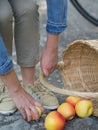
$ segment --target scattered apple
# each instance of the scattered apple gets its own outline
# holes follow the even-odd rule
[[[70,120],[74,118],[75,116],[75,109],[71,104],[66,102],[65,104],[65,102],[63,103],[62,104],[58,106],[57,111],[62,114],[65,118],[66,120]]]
[[[76,104],[81,98],[77,96],[68,96],[65,101],[66,102],[67,102],[71,104],[75,107]]]
[[[64,130],[64,125],[65,127],[66,122],[65,118],[58,112],[57,111],[53,111],[51,112],[46,116],[44,125],[46,129],[47,130]]]
[[[92,101],[91,101],[87,99],[83,99],[81,100],[77,103],[75,107],[76,113],[79,117],[84,118],[85,118],[92,115],[94,109],[93,106]]]
[[[41,109],[37,106],[36,105],[37,112],[38,110],[39,117],[41,117],[42,113]],[[33,112],[32,115],[32,120],[36,119],[35,118]]]

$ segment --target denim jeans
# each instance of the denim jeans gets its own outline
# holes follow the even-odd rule
[[[57,34],[61,33],[65,29],[67,25],[66,26],[67,22],[67,19],[66,21],[67,17],[67,0],[46,0],[47,2],[47,16],[48,14],[47,18],[48,16],[47,20],[47,24],[46,28],[47,32],[53,34]]]
[[[5,74],[11,70],[13,69],[13,65],[10,55],[8,53],[3,41],[2,37],[0,35],[0,74]]]
[[[46,0],[47,6],[47,18],[46,29],[48,33],[56,35],[57,34],[61,33],[65,29],[67,25],[66,26],[67,12],[67,0]],[[0,72],[1,76],[3,74],[9,73],[8,72],[13,69],[13,65],[11,57],[9,54],[7,49],[6,49],[3,36],[1,32],[1,27],[0,30]],[[26,30],[23,27],[22,24],[23,26],[22,22],[23,22],[28,19],[26,19],[27,18],[21,20],[20,22],[20,17],[21,19],[19,12],[14,12],[14,15],[18,16],[17,17],[17,19],[15,19],[17,23],[20,23],[23,29],[22,30],[23,33],[24,32],[27,38],[28,36],[29,38],[32,42],[32,37],[31,32],[33,31],[28,32],[28,30],[26,34]],[[25,0],[20,0],[15,1],[17,2],[18,1],[19,6],[21,7],[23,7],[19,5],[23,5],[24,7],[22,8],[26,7],[26,9],[30,9],[28,10],[30,11],[26,10],[27,12],[32,11],[31,8],[31,3],[30,4],[30,8],[27,8],[27,3],[26,5]],[[15,4],[14,2],[16,2],[13,0],[9,0],[10,3],[14,3]],[[29,19],[30,20],[29,27],[33,27],[32,26],[31,23],[31,19]],[[35,2],[37,0],[33,1],[35,0],[30,0],[30,2]],[[18,41],[18,37],[16,37],[16,42]],[[34,41],[35,43],[36,41],[36,37],[35,37]],[[29,15],[32,15],[32,13],[29,13]],[[28,7],[29,5],[29,0],[28,1]],[[26,37],[22,37],[22,38],[19,39],[22,39]],[[22,12],[25,14],[26,14],[26,12]],[[27,43],[28,43],[27,39],[26,42]],[[16,11],[19,9],[14,10]],[[22,36],[22,32],[21,34],[21,37]],[[26,49],[25,47],[23,50]],[[34,48],[37,50],[39,49]],[[20,13],[22,11],[21,9]],[[16,28],[19,29],[19,28],[20,27]],[[30,28],[31,31],[32,28]],[[36,28],[35,32],[37,30]],[[19,31],[17,30],[16,30],[17,32]],[[18,35],[19,37],[20,37],[20,35]],[[20,1],[20,3],[20,4],[19,4],[19,2]],[[31,18],[31,16],[29,17]],[[22,46],[24,46],[23,44]],[[32,46],[31,44],[30,46]],[[37,44],[36,46],[38,46]],[[30,53],[32,53],[31,51]],[[23,4],[22,2],[23,1]],[[13,9],[12,10],[13,12]],[[21,43],[21,40],[20,41]],[[29,57],[30,59],[30,56]],[[22,58],[21,59],[22,61]]]

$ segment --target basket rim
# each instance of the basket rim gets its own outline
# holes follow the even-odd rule
[[[95,51],[96,51],[97,54],[98,52],[98,39],[94,40],[76,40],[71,43],[67,46],[63,52],[62,56],[62,60],[63,62],[66,56],[65,53],[68,54],[66,53],[77,45],[83,44],[81,45],[86,46]],[[91,43],[91,44],[90,45],[90,43]],[[97,46],[97,47],[96,48],[96,46]]]
[[[52,91],[59,94],[66,95],[70,95],[82,97],[89,98],[98,98],[98,92],[82,92],[69,90],[60,88],[51,84],[46,81],[44,76],[42,72],[40,72],[39,77],[40,82],[47,88]]]

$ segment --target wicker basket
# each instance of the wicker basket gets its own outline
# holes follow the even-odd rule
[[[41,72],[39,78],[41,83],[46,87],[47,87],[54,92],[65,95],[70,95],[83,97],[92,100],[94,107],[94,116],[98,116],[98,79],[98,40],[78,40],[73,42],[65,49],[65,50],[62,55],[62,61],[58,63],[58,69],[61,70],[62,80],[64,84],[64,89],[60,89],[60,88],[46,82],[44,78],[42,73]]]

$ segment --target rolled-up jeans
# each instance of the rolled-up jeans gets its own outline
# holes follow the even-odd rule
[[[9,72],[9,71],[13,69],[13,65],[11,57],[12,49],[13,38],[14,38],[16,51],[17,57],[17,62],[20,66],[25,67],[31,67],[36,65],[36,64],[39,60],[39,42],[40,38],[39,33],[39,20],[38,5],[36,0],[0,0],[0,74],[5,74]],[[47,24],[46,29],[48,33],[54,34],[58,34],[62,32],[66,27],[67,6],[67,0],[47,0]],[[14,19],[14,29],[13,26],[13,17]],[[61,16],[60,18],[60,14],[62,14]],[[56,4],[57,6],[54,5]]]
[[[5,74],[11,70],[13,69],[13,65],[10,55],[8,53],[3,41],[2,37],[0,37],[0,74]]]

